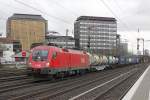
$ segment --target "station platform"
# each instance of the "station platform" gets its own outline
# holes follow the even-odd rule
[[[138,80],[136,82],[128,92],[123,98],[122,100],[150,100],[150,64],[148,67]]]

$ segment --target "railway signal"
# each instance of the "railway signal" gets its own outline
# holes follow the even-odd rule
[[[22,51],[22,57],[26,57],[26,51]]]

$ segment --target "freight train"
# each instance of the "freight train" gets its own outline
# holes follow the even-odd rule
[[[53,46],[37,46],[30,51],[32,51],[29,57],[28,64],[28,72],[31,76],[31,74],[35,76],[35,75],[39,75],[52,76],[52,77],[58,75],[65,75],[80,74],[85,72],[86,71],[97,70],[101,70],[105,68],[111,67],[112,65],[116,65],[123,64],[121,65],[128,64],[134,64],[139,63],[139,61],[138,57],[127,57],[129,58],[123,57],[119,57],[121,58],[110,56],[100,55],[92,54],[88,52],[84,51],[61,48]]]

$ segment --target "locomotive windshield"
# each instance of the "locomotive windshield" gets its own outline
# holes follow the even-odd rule
[[[48,55],[48,51],[46,50],[34,50],[32,54],[32,59],[35,61],[43,61],[47,60]]]

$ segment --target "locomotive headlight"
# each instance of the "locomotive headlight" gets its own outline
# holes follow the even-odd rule
[[[48,61],[46,64],[46,67],[49,67],[50,63]]]
[[[32,63],[30,62],[27,63],[27,68],[31,68],[32,67]]]
[[[32,63],[30,61],[28,64],[28,67],[32,67]]]

